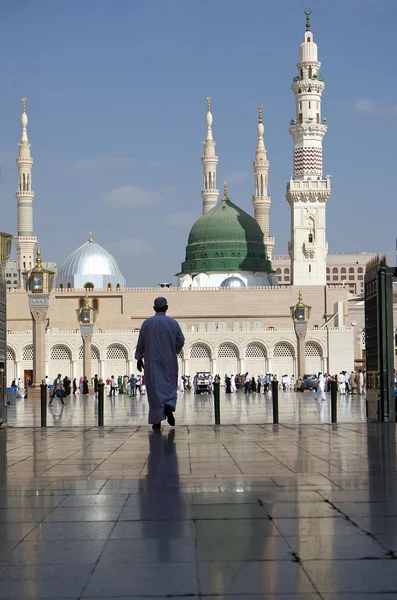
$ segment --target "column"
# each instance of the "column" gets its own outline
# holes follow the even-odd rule
[[[306,369],[305,364],[306,364],[305,355],[305,347],[306,331],[307,323],[305,328],[297,328],[297,325],[305,325],[302,323],[295,323],[295,329],[297,340],[297,365],[298,369],[297,378],[302,377],[305,373]]]
[[[42,382],[46,375],[45,343],[46,320],[49,304],[49,294],[28,294],[28,298],[29,306],[32,318],[33,338],[33,388],[38,388]]]
[[[133,362],[132,360],[128,360],[128,375],[130,376],[134,371]]]
[[[218,374],[216,372],[216,359],[214,358],[212,359],[211,360],[211,371],[213,375],[214,375]]]
[[[242,358],[241,357],[239,362],[240,364],[240,374],[244,374],[245,370],[244,372],[244,359]]]
[[[100,370],[99,377],[103,379],[105,379],[106,375],[105,370],[105,360],[100,360]]]
[[[72,382],[73,380],[73,379],[77,378],[77,362],[78,361],[74,360],[72,362]]]
[[[21,377],[21,363],[22,362],[18,361],[16,363],[16,377],[19,378]]]
[[[83,376],[87,377],[90,386],[91,384],[91,346],[93,331],[93,324],[80,324],[80,328],[83,344]]]

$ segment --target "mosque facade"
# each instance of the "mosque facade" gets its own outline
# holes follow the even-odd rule
[[[254,184],[253,217],[228,198],[227,186],[220,201],[216,173],[218,161],[212,129],[213,120],[209,97],[206,118],[207,130],[201,162],[203,168],[202,215],[192,226],[178,276],[178,287],[166,289],[171,315],[179,321],[186,338],[186,345],[178,358],[181,374],[194,375],[199,369],[222,375],[249,372],[255,376],[269,372],[297,376],[297,343],[291,308],[297,304],[300,291],[306,305],[311,307],[305,346],[306,372],[351,370],[362,366],[364,315],[361,286],[367,261],[374,255],[329,255],[326,238],[326,204],[331,195],[330,178],[323,176],[322,141],[328,127],[321,113],[321,98],[325,83],[319,72],[318,53],[308,16],[292,91],[295,96],[296,115],[289,125],[294,147],[293,176],[288,183],[286,197],[291,209],[291,238],[286,256],[273,256],[275,240],[270,231],[270,197],[268,193],[269,162],[265,150],[262,105],[259,109],[257,146],[253,163]],[[91,373],[105,378],[133,372],[135,346],[142,321],[151,315],[154,297],[166,292],[157,288],[128,288],[116,260],[90,234],[88,240],[71,254],[59,271],[53,262],[43,265],[53,274],[54,287],[50,290],[43,345],[46,375],[51,378],[60,373],[74,378],[83,375],[83,343],[76,314],[87,298],[96,315],[91,348]],[[35,262],[36,239],[33,227],[32,160],[27,132],[26,100],[23,100],[22,134],[17,161],[18,170],[16,260],[6,266],[7,300],[7,381],[32,375],[33,361],[32,319],[26,282]]]

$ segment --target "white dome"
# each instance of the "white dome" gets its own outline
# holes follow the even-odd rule
[[[221,284],[220,287],[223,288],[244,288],[247,286],[246,285],[243,280],[238,277],[234,276],[229,276],[231,277],[227,277]]]
[[[80,289],[89,283],[95,288],[105,288],[118,286],[121,288],[125,287],[125,279],[114,257],[106,250],[94,241],[91,236],[89,240],[73,252],[67,259],[65,263],[59,272],[56,281],[56,287],[69,287],[73,289]]]

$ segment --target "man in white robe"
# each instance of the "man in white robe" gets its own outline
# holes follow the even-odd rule
[[[318,376],[317,390],[315,396],[316,399],[326,400],[325,391],[325,379],[322,373],[320,372]]]
[[[163,297],[157,297],[154,302],[154,310],[156,314],[152,317],[145,320],[141,327],[135,354],[139,373],[144,369],[146,387],[149,405],[149,424],[153,425],[153,429],[161,429],[161,421],[166,419],[170,425],[175,426],[174,410],[176,406],[178,382],[178,367],[177,356],[183,348],[185,340],[179,324],[173,319],[166,316],[168,308],[167,300]]]

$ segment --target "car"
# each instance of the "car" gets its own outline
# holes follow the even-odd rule
[[[302,380],[301,385],[299,389],[299,391],[303,392],[306,390],[313,390],[317,388],[318,380],[317,376],[314,374],[304,374]]]
[[[211,393],[212,389],[211,388],[211,374],[208,372],[197,372],[196,377],[195,394],[206,393]]]

